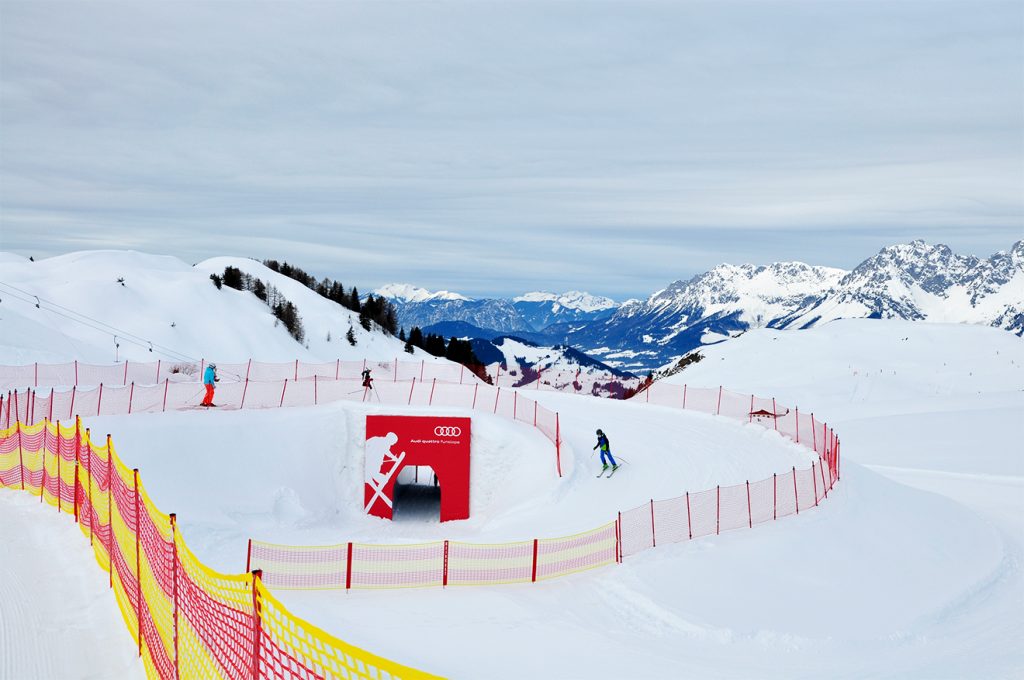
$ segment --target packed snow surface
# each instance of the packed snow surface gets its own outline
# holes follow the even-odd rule
[[[755,528],[658,548],[627,558],[624,564],[537,584],[487,588],[279,593],[295,613],[365,649],[449,677],[641,678],[654,677],[1004,677],[1024,674],[1022,548],[1021,465],[1008,443],[1021,441],[1021,341],[1008,333],[986,328],[859,321],[831,324],[809,331],[759,331],[700,350],[708,356],[671,380],[752,391],[816,413],[835,427],[843,443],[842,479],[819,508]],[[348,404],[254,412],[187,412],[88,419],[92,432],[110,432],[124,462],[141,468],[144,485],[162,510],[177,512],[184,538],[210,566],[236,572],[243,568],[245,538],[300,544],[422,541],[442,538],[490,542],[563,535],[609,522],[618,510],[691,491],[762,478],[811,463],[808,451],[757,425],[641,404],[530,390],[529,395],[561,413],[564,478],[555,476],[553,444],[530,427],[473,412],[471,520],[441,524],[429,511],[399,513],[391,523],[361,513],[363,429],[366,413],[423,413],[427,410]],[[596,456],[592,455],[595,427],[604,429],[625,466],[612,480],[596,479]],[[98,571],[84,553],[81,568]]]

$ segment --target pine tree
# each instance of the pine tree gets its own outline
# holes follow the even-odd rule
[[[346,334],[346,338],[350,345],[355,346],[357,342],[354,332],[353,326],[349,326],[348,330]]]

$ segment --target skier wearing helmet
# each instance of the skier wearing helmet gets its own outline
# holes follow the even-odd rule
[[[596,429],[597,441],[593,449],[597,450],[600,446],[602,468],[601,475],[611,467],[613,472],[619,467],[612,455],[610,451],[610,444],[608,438],[601,429]]]
[[[206,390],[205,396],[201,403],[201,406],[208,407],[216,406],[213,402],[215,388],[214,383],[220,381],[216,374],[216,363],[210,363],[207,367],[204,372],[203,382]]]

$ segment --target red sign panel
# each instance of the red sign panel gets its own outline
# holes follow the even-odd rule
[[[469,518],[469,503],[471,419],[462,417],[408,416],[389,416],[367,415],[366,423],[364,510],[369,514],[388,519],[392,519],[395,482],[400,470],[407,465],[432,467],[441,489],[441,521]]]

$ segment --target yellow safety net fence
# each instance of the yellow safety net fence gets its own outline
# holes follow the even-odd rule
[[[183,541],[174,516],[159,511],[142,484],[138,470],[128,469],[119,459],[108,435],[98,446],[78,419],[70,426],[46,421],[28,426],[18,422],[0,433],[0,487],[21,490],[74,517],[93,548],[98,564],[109,573],[109,584],[150,678],[190,678],[371,679],[438,678],[377,656],[349,644],[292,615],[263,585],[260,571],[237,575],[221,574],[203,565]]]

